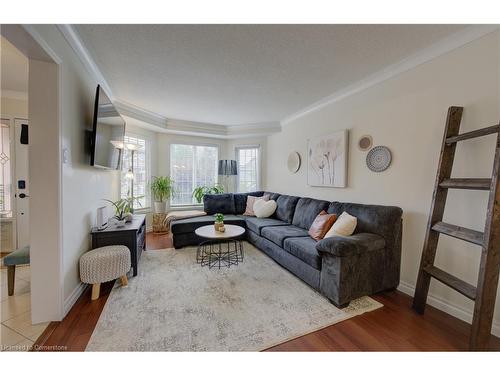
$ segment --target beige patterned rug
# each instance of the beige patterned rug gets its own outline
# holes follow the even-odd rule
[[[128,288],[121,288],[117,282],[110,295],[87,347],[86,351],[259,351],[361,314],[379,308],[381,304],[368,297],[364,297],[352,302],[347,308],[340,310],[318,293],[251,245],[245,242],[245,261],[228,269],[209,269],[196,263],[194,247],[177,250],[151,250],[143,253],[139,268],[139,276],[130,279]]]

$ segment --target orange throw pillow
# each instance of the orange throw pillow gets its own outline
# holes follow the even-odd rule
[[[327,214],[323,209],[315,219],[312,224],[308,232],[311,237],[317,241],[321,240],[330,229],[334,223],[337,217],[335,214]]]

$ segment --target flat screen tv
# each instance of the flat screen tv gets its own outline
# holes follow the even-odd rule
[[[116,109],[102,88],[98,85],[96,91],[92,133],[91,138],[91,165],[99,168],[112,169],[121,169],[122,152],[124,143],[125,126],[125,122]]]

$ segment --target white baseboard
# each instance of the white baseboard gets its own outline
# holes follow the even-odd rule
[[[472,321],[472,311],[466,310],[464,308],[444,300],[430,293],[428,294],[427,303],[430,305],[455,317],[470,324]],[[401,281],[397,289],[400,291],[413,297],[415,290],[415,286],[405,282]],[[492,326],[491,333],[496,336],[500,338],[500,323],[498,320],[494,320]]]
[[[86,284],[80,282],[78,286],[76,287],[75,288],[68,298],[66,298],[64,302],[63,313],[63,318],[66,316],[83,292],[85,290]]]

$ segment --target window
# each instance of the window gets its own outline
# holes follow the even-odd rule
[[[150,176],[150,161],[148,140],[130,135],[124,137],[125,148],[123,151],[123,161],[121,175],[121,197],[125,198],[132,195],[140,198],[134,201],[134,209],[149,208],[151,203],[149,184]],[[132,168],[132,153],[133,155],[133,180],[129,179],[126,175]],[[134,145],[136,149],[134,151],[130,150],[131,146],[127,147],[129,145]]]
[[[251,146],[246,147],[240,147],[236,148],[236,157],[238,165],[237,188],[238,192],[246,192],[257,191],[259,188],[259,147]]]
[[[11,145],[10,128],[10,121],[6,119],[1,119],[0,138],[0,216],[5,217],[12,217],[12,209],[11,205],[12,195],[11,166],[11,160],[10,149]]]
[[[174,196],[171,201],[171,205],[188,205],[197,204],[192,195],[194,189],[199,186],[214,186],[217,182],[218,147],[214,146],[205,146],[181,144],[172,144],[170,150],[170,163],[171,177],[174,181]]]

